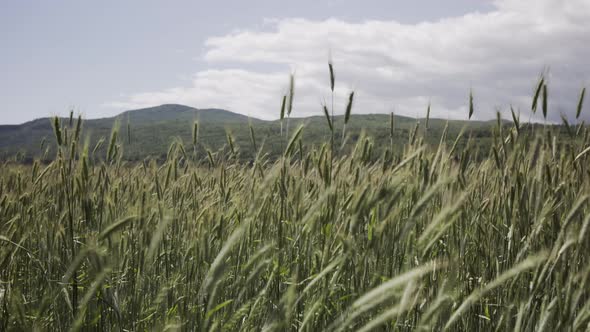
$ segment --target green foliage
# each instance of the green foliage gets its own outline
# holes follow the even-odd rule
[[[291,119],[295,80],[291,75],[289,96],[283,96],[279,123],[257,120],[220,110],[199,110],[199,122],[194,122],[194,109],[174,104],[127,113],[127,144],[119,139],[117,119],[89,120],[83,127],[97,137],[81,146],[82,121],[80,117],[72,136],[73,118],[30,122],[20,127],[36,143],[19,143],[35,159],[32,165],[4,162],[0,174],[0,330],[55,330],[320,331],[432,331],[445,330],[474,331],[587,330],[590,326],[590,204],[590,135],[583,123],[575,130],[563,115],[563,126],[536,127],[524,124],[511,108],[513,123],[503,121],[498,111],[496,123],[430,120],[430,104],[427,110],[425,131],[419,132],[420,121],[392,115],[351,115],[354,91],[350,95],[344,116],[333,117],[323,108],[330,132],[326,133],[323,116]],[[33,147],[54,131],[53,157],[46,148],[41,161]],[[547,87],[542,76],[533,99],[533,112],[542,94],[544,118],[547,114]],[[290,120],[298,126],[285,148],[282,128],[286,107],[288,131]],[[334,155],[334,129],[342,125],[342,145]],[[3,137],[17,136],[13,127],[0,130]],[[186,154],[183,142],[192,142],[193,155]],[[473,95],[469,94],[469,119],[473,115]],[[331,91],[334,87],[334,72],[330,61]],[[258,147],[254,127],[264,142]],[[9,156],[11,141],[2,147]],[[577,115],[583,106],[583,89]],[[134,122],[133,142],[129,123]]]
[[[333,132],[333,128],[332,121],[327,107],[325,104],[322,106],[328,125],[328,126],[331,132]]]
[[[66,145],[67,128],[55,120],[56,140],[62,139],[60,150],[47,166],[4,163],[0,180],[0,330],[273,330],[331,331],[408,330],[586,330],[590,321],[590,257],[590,203],[590,140],[586,126],[565,136],[562,127],[537,127],[519,122],[513,111],[514,125],[498,120],[487,146],[472,138],[487,127],[474,122],[470,136],[465,136],[465,123],[429,119],[429,140],[412,119],[387,115],[350,115],[351,135],[360,135],[343,154],[331,160],[326,143],[329,139],[323,117],[293,121],[299,126],[277,160],[267,153],[243,151],[250,145],[256,150],[253,128],[278,137],[278,124],[255,121],[241,132],[230,120],[221,131],[221,148],[208,147],[198,159],[188,156],[179,138],[167,147],[164,160],[130,163],[121,156],[131,148],[119,140],[113,128],[104,161],[74,139]],[[378,142],[391,138],[400,146],[383,154],[374,153]],[[200,131],[208,136],[206,111],[200,113]],[[140,144],[142,121],[134,126],[134,144]],[[359,129],[375,123],[374,136],[362,135]],[[196,127],[184,124],[188,142],[195,137]],[[252,163],[243,163],[240,156],[255,158]],[[398,141],[402,130],[415,129]],[[83,129],[93,128],[92,120]]]
[[[585,86],[581,91],[580,96],[578,102],[576,113],[576,118],[580,118],[579,117],[581,114],[583,107],[586,90]]]
[[[344,121],[345,125],[348,124],[350,118],[352,107],[354,96],[354,91],[352,91],[349,95],[348,101],[344,117]]]

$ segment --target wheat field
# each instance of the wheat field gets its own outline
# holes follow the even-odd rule
[[[199,124],[186,128],[194,133],[192,143],[172,142],[164,163],[147,160],[142,163],[125,163],[119,130],[114,128],[104,156],[85,143],[82,119],[54,120],[55,139],[60,149],[51,164],[17,165],[5,162],[0,175],[0,330],[45,331],[85,330],[106,331],[441,331],[590,331],[590,206],[590,137],[586,125],[547,126],[520,122],[516,114],[510,126],[499,120],[494,127],[494,142],[488,151],[477,148],[468,129],[447,143],[446,131],[437,146],[424,143],[429,123],[416,125],[407,142],[394,141],[393,115],[391,127],[391,148],[377,156],[371,139],[362,137],[344,153],[346,129],[336,127],[328,106],[323,107],[331,139],[317,148],[302,145],[305,127],[289,128],[293,88],[282,105],[284,152],[281,158],[269,158],[251,126],[251,142],[236,142],[229,134],[226,148],[197,155]],[[533,111],[540,105],[546,117],[546,84],[541,81],[533,99]],[[240,146],[251,144],[258,153],[250,164],[239,161]],[[346,113],[349,120],[353,99],[351,92]],[[470,117],[473,112],[473,98],[470,94]],[[404,147],[395,154],[393,145]]]

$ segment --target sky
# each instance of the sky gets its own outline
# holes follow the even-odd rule
[[[389,113],[424,118],[428,103],[432,105],[431,117],[465,120],[467,116],[469,91],[474,91],[475,119],[485,120],[495,118],[497,110],[507,118],[511,104],[526,120],[531,119],[530,108],[533,91],[540,74],[545,73],[549,82],[549,121],[559,121],[562,115],[573,121],[580,90],[590,83],[590,0],[426,0],[404,1],[380,0],[314,0],[287,1],[265,0],[170,1],[140,0],[115,1],[33,0],[0,0],[0,123],[15,124],[46,116],[67,115],[71,108],[89,118],[109,117],[126,110],[175,103],[201,108],[221,108],[263,119],[277,119],[282,97],[287,91],[291,72],[295,74],[295,99],[292,116],[298,117],[321,114],[321,104],[331,98],[327,61],[332,61],[335,69],[335,111],[342,114],[349,92],[355,90],[353,113]],[[581,118],[590,121],[590,107],[587,101]]]

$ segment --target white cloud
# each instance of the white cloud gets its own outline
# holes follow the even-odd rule
[[[466,118],[466,106],[469,89],[473,88],[477,106],[475,117],[481,119],[493,118],[496,108],[507,110],[509,103],[519,107],[526,116],[536,78],[545,68],[549,68],[550,118],[557,121],[561,112],[572,118],[580,89],[590,79],[590,35],[590,0],[497,0],[494,12],[478,13],[409,25],[391,21],[371,21],[351,23],[335,19],[316,21],[295,18],[265,21],[270,30],[260,31],[245,30],[207,39],[204,58],[210,66],[231,64],[236,68],[253,64],[262,70],[227,69],[202,71],[195,74],[192,86],[172,88],[161,92],[138,93],[123,101],[109,104],[120,108],[135,108],[165,103],[182,103],[198,107],[218,107],[263,118],[276,118],[282,94],[286,92],[289,70],[296,69],[296,101],[293,113],[297,117],[320,113],[320,101],[329,96],[327,60],[331,50],[336,72],[337,108],[343,111],[345,98],[351,88],[357,91],[354,113],[388,112],[395,108],[397,114],[423,117],[428,99],[433,103],[433,117]],[[590,109],[584,117],[590,120]]]
[[[133,94],[126,101],[109,103],[108,106],[125,109],[130,109],[148,107],[165,103],[178,103],[198,107],[225,108],[244,114],[248,114],[254,110],[263,109],[271,103],[276,104],[275,96],[282,92],[278,87],[283,84],[285,75],[281,73],[275,74],[250,72],[238,69],[230,70],[210,70],[198,72],[192,79],[192,87],[178,87],[159,92],[150,92]],[[253,113],[249,115],[255,116],[257,114]]]

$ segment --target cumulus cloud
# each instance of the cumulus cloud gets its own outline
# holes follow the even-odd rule
[[[332,55],[336,73],[336,108],[343,112],[346,94],[353,88],[356,92],[355,113],[377,113],[394,111],[398,114],[419,117],[424,116],[427,103],[432,102],[432,116],[462,120],[468,116],[466,108],[469,90],[473,89],[476,101],[475,119],[493,118],[497,109],[505,113],[511,103],[528,118],[532,93],[538,76],[543,71],[548,72],[550,99],[550,120],[558,121],[562,113],[572,118],[579,93],[590,77],[590,46],[590,0],[497,0],[493,11],[482,13],[476,12],[461,16],[414,24],[404,24],[394,21],[370,21],[351,23],[336,19],[318,21],[296,18],[273,20],[268,30],[259,31],[245,30],[207,39],[204,59],[210,68],[232,65],[234,69],[207,70],[196,73],[190,86],[171,88],[165,91],[137,93],[125,100],[111,103],[114,107],[135,108],[165,103],[182,103],[202,108],[218,107],[266,119],[277,118],[281,96],[286,92],[289,72],[295,70],[297,91],[293,115],[304,116],[321,113],[320,102],[329,96],[328,53]],[[589,109],[584,118],[590,119]]]

